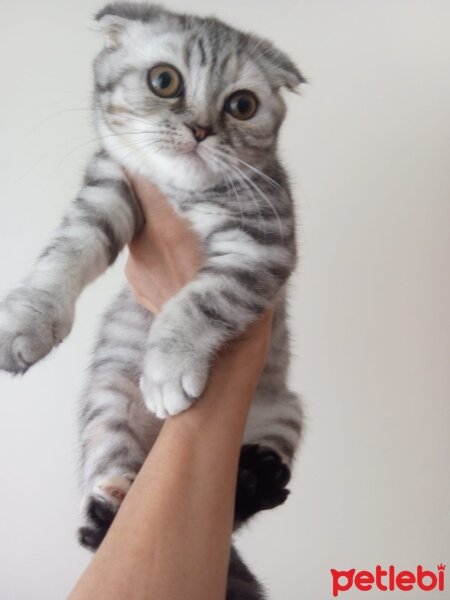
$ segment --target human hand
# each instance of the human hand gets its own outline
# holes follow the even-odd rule
[[[155,314],[159,313],[164,304],[194,278],[201,266],[202,255],[199,241],[186,220],[179,216],[156,186],[144,179],[134,176],[129,178],[142,207],[146,222],[143,230],[130,245],[130,253],[126,268],[126,274],[138,302]],[[273,311],[269,310],[243,334],[224,347],[217,360],[220,373],[232,373],[242,386],[256,386],[265,358],[269,344]]]
[[[145,218],[145,225],[143,230],[132,242],[129,247],[130,252],[125,272],[134,294],[138,302],[155,314],[159,313],[163,305],[196,275],[201,265],[202,255],[199,241],[186,220],[178,215],[157,187],[149,181],[139,177],[129,177],[135,193],[140,202]]]

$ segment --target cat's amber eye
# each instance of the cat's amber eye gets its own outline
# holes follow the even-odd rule
[[[148,71],[147,80],[150,90],[156,95],[163,98],[176,98],[182,95],[184,89],[183,78],[177,69],[171,65],[167,64],[160,64],[154,66]]]
[[[254,116],[258,107],[258,100],[256,96],[253,92],[246,90],[240,90],[233,93],[226,101],[223,109],[237,119],[242,120],[247,120]]]

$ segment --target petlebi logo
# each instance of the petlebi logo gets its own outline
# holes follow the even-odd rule
[[[354,588],[360,591],[369,591],[375,589],[385,592],[389,592],[398,590],[403,591],[421,590],[425,592],[436,590],[440,591],[444,591],[445,587],[445,571],[446,565],[440,563],[435,571],[427,570],[421,565],[418,565],[414,572],[406,570],[399,571],[392,565],[386,568],[377,565],[374,571],[365,570],[359,571],[352,569],[345,571],[339,571],[331,568],[332,584],[332,591],[334,598],[342,593]]]

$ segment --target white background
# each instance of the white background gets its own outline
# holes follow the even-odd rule
[[[301,266],[294,278],[291,312],[295,354],[291,384],[304,394],[307,426],[288,504],[255,520],[239,542],[250,564],[276,600],[328,600],[331,596],[329,568],[373,568],[378,563],[412,569],[419,563],[434,569],[439,561],[450,563],[450,496],[448,463],[450,447],[449,305],[450,195],[449,157],[450,59],[450,4],[444,0],[226,0],[172,0],[166,6],[222,16],[234,24],[269,36],[294,57],[310,81],[302,95],[289,97],[290,113],[282,134],[282,153],[294,180],[300,218]],[[102,44],[90,18],[101,5],[93,0],[8,1],[0,3],[0,203],[0,293],[9,290],[31,264],[78,187],[86,158],[94,146],[88,113],[91,83],[90,61]],[[0,374],[0,597],[5,600],[59,600],[65,597],[90,557],[76,543],[77,512],[75,419],[77,398],[99,314],[123,275],[119,265],[81,297],[74,333],[59,350],[20,379]],[[411,592],[407,598],[442,598],[445,594]],[[367,598],[401,596],[372,592]],[[349,592],[341,598],[360,598],[362,593]]]

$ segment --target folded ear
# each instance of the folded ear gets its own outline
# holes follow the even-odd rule
[[[127,19],[126,19],[112,15],[105,14],[100,16],[97,15],[96,19],[105,35],[105,46],[110,49],[115,49],[120,46],[121,40],[127,25]]]
[[[129,24],[138,21],[143,23],[147,23],[160,17],[165,11],[160,6],[150,4],[127,2],[114,2],[107,5],[96,14],[95,18],[105,33],[106,37],[106,45],[110,48],[117,48],[120,44],[123,36]]]
[[[308,82],[293,61],[289,57],[286,53],[280,50],[267,41],[257,44],[257,50],[255,60],[262,64],[270,79],[275,88],[286,87],[293,92],[300,84]]]
[[[274,51],[268,58],[273,64],[276,74],[280,81],[281,85],[292,91],[294,91],[300,84],[308,82],[306,79],[292,60],[283,52],[275,48]]]

